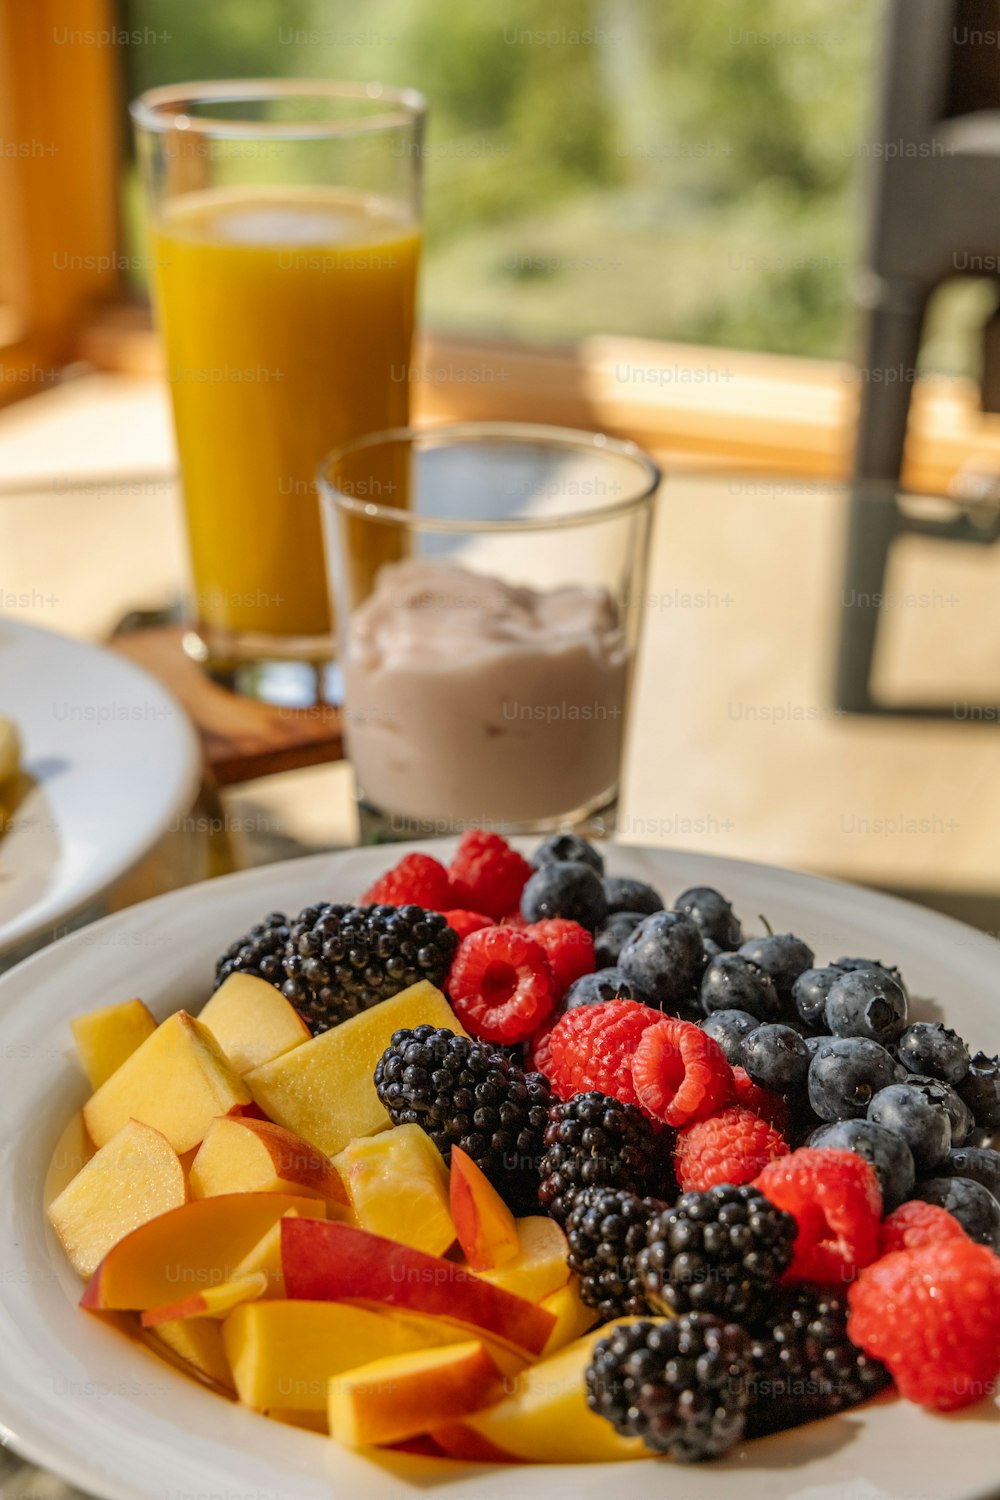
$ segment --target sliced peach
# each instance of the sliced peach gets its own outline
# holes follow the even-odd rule
[[[275,1192],[318,1197],[345,1206],[349,1198],[336,1168],[323,1153],[280,1125],[244,1116],[218,1118],[211,1123],[190,1169],[191,1192],[196,1199],[238,1192]]]
[[[178,1011],[161,1024],[93,1095],[83,1109],[87,1130],[97,1146],[105,1144],[131,1117],[161,1131],[180,1155],[201,1143],[214,1117],[225,1114],[234,1105],[251,1101],[249,1092],[227,1062],[211,1033],[184,1011]]]
[[[449,1208],[447,1168],[438,1149],[418,1124],[407,1124],[353,1142],[338,1155],[334,1163],[346,1185],[356,1219],[363,1229],[435,1255],[442,1255],[455,1241],[455,1229]]]
[[[157,1023],[146,1005],[140,999],[131,999],[118,1004],[93,1010],[75,1018],[70,1023],[80,1060],[92,1088],[97,1090],[156,1029]]]
[[[302,1411],[270,1409],[267,1414],[270,1419],[285,1425],[324,1435],[328,1433],[327,1415],[325,1411]]]
[[[503,1375],[483,1345],[475,1340],[449,1346],[385,1357],[330,1379],[328,1412],[330,1435],[348,1447],[383,1446],[412,1438],[446,1421],[454,1420],[493,1402],[502,1393]]]
[[[496,1404],[433,1430],[431,1435],[451,1456],[474,1459],[487,1453],[513,1461],[561,1463],[598,1462],[648,1458],[650,1454],[641,1439],[621,1437],[608,1421],[592,1412],[587,1405],[584,1375],[597,1341],[615,1324],[607,1324],[504,1382],[508,1394]]]
[[[200,1012],[199,1020],[212,1033],[234,1070],[242,1075],[308,1041],[311,1035],[308,1025],[274,985],[256,976],[235,972],[227,977]]]
[[[476,1271],[488,1270],[509,1262],[521,1252],[515,1218],[510,1209],[479,1167],[460,1147],[454,1146],[451,1151],[450,1168],[450,1207],[459,1243],[469,1265]]]
[[[239,1397],[247,1405],[262,1411],[326,1412],[330,1379],[373,1359],[425,1347],[435,1333],[402,1317],[342,1303],[327,1302],[262,1300],[238,1305],[222,1323],[224,1343]]]
[[[210,1287],[167,1305],[142,1311],[140,1318],[141,1325],[147,1328],[156,1327],[164,1323],[177,1322],[204,1317],[221,1319],[240,1303],[256,1300],[266,1292],[268,1284],[266,1275],[261,1271],[240,1277],[235,1275],[230,1281]]]
[[[289,1219],[282,1222],[282,1263],[288,1296],[309,1300],[351,1301],[433,1315],[477,1328],[535,1355],[541,1352],[554,1325],[555,1317],[544,1309],[480,1278],[457,1263],[432,1256],[346,1224]]]
[[[286,1293],[281,1265],[280,1219],[270,1227],[258,1242],[234,1269],[233,1279],[262,1272],[266,1279],[266,1290],[260,1295],[272,1298],[285,1298]],[[293,1209],[282,1217],[299,1217],[297,1211]]]
[[[194,1292],[232,1280],[234,1269],[280,1217],[293,1208],[303,1215],[322,1216],[326,1210],[321,1201],[278,1194],[237,1194],[194,1201],[150,1221],[123,1238],[104,1258],[85,1289],[80,1305],[91,1310],[129,1309],[141,1311],[177,1301],[181,1294]]]
[[[199,1380],[231,1396],[235,1391],[223,1344],[221,1326],[219,1320],[208,1318],[193,1318],[178,1322],[165,1322],[143,1334],[147,1344],[160,1355]]]
[[[567,1258],[568,1247],[565,1236],[556,1221],[544,1216],[529,1216],[516,1221],[520,1249],[515,1257],[496,1267],[479,1273],[483,1280],[531,1302],[540,1302],[569,1281],[570,1273]]]
[[[541,1305],[555,1316],[556,1321],[543,1352],[543,1357],[547,1357],[584,1335],[598,1322],[599,1316],[597,1310],[584,1303],[580,1295],[578,1278],[573,1275],[566,1284],[542,1300]]]
[[[81,1276],[90,1277],[110,1250],[139,1226],[186,1203],[188,1194],[183,1168],[169,1141],[158,1131],[132,1119],[96,1153],[48,1207],[48,1216],[72,1265]]]
[[[333,1157],[356,1138],[370,1135],[389,1126],[389,1118],[375,1091],[373,1072],[395,1030],[427,1023],[465,1035],[463,1028],[440,991],[422,981],[245,1075],[254,1098],[266,1115]]]

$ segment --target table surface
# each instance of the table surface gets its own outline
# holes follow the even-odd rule
[[[734,474],[670,473],[670,458],[651,554],[646,617],[619,822],[621,839],[762,860],[888,887],[961,914],[1000,934],[1000,792],[995,725],[854,718],[836,713],[830,695],[847,499],[842,486]],[[128,611],[169,607],[183,585],[183,546],[165,388],[152,378],[88,375],[0,413],[0,611],[81,637],[104,640]],[[887,631],[878,663],[879,682],[891,693],[997,700],[1000,616],[992,606],[1000,573],[1000,552],[951,547],[923,540],[900,545],[888,583]],[[354,842],[350,768],[341,762],[278,775],[223,791],[220,801],[190,819],[107,899],[114,907],[226,869]],[[0,1447],[0,1500],[68,1496],[68,1488]]]
[[[651,552],[644,634],[618,836],[642,844],[669,844],[783,864],[908,891],[987,899],[1000,892],[1000,784],[996,776],[996,724],[875,719],[837,714],[830,699],[847,499],[843,488],[820,481],[734,474],[670,473],[670,460]],[[177,598],[185,569],[166,392],[159,380],[94,374],[0,412],[0,608],[40,624],[95,639],[105,638],[127,611],[167,605]],[[910,538],[896,548],[878,677],[890,692],[996,700],[1000,660],[1000,616],[992,606],[1000,571],[1000,549],[960,547]],[[349,777],[343,767],[329,766],[250,783],[224,796],[235,826],[248,821],[282,849],[348,844],[354,836]]]

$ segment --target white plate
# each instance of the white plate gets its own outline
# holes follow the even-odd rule
[[[0,955],[56,929],[126,873],[190,805],[198,785],[199,752],[195,734],[181,708],[157,682],[118,654],[7,619],[0,620],[0,711],[18,722],[25,771],[31,782],[0,842]]]
[[[330,1495],[385,1500],[428,1493],[464,1500],[556,1500],[601,1500],[625,1492],[634,1500],[736,1500],[878,1500],[984,1500],[1000,1486],[1000,1406],[990,1400],[950,1417],[934,1417],[889,1396],[859,1410],[749,1445],[723,1462],[686,1469],[654,1462],[615,1466],[506,1467],[389,1456],[376,1462],[340,1449],[321,1436],[286,1428],[209,1393],[74,1305],[81,1291],[44,1219],[40,1196],[44,1172],[63,1124],[86,1092],[70,1053],[67,1022],[79,1010],[140,994],[161,1017],[183,1004],[195,1011],[207,997],[214,958],[233,937],[274,907],[295,910],[317,899],[350,900],[390,861],[389,850],[370,849],[271,866],[177,892],[125,911],[58,943],[0,979],[0,1057],[6,1060],[0,1120],[0,1434],[29,1459],[47,1466],[88,1491],[120,1500],[330,1500]],[[652,880],[670,899],[690,883],[713,883],[729,894],[752,930],[761,911],[777,930],[795,930],[810,941],[822,960],[856,952],[900,962],[913,994],[937,996],[945,1013],[973,1044],[996,1046],[997,945],[989,938],[925,910],[851,887],[771,868],[687,854],[611,848],[609,870]]]

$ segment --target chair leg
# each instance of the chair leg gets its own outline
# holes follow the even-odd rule
[[[837,704],[848,712],[872,712],[875,706],[870,687],[888,556],[900,520],[896,497],[902,463],[925,304],[907,288],[905,295],[886,299],[867,313],[866,348],[858,370],[863,383],[860,396],[849,524],[841,597],[841,621],[835,692]]]

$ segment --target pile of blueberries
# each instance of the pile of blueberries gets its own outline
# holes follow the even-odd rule
[[[979,1051],[973,1055],[955,1031],[936,1021],[910,1021],[907,990],[898,969],[874,959],[844,957],[818,968],[810,946],[793,934],[772,934],[747,940],[729,902],[717,890],[698,886],[682,893],[669,911],[654,888],[633,879],[605,876],[600,852],[577,835],[557,835],[540,845],[522,899],[522,914],[529,922],[557,916],[575,920],[594,934],[598,968],[572,984],[562,1005],[567,1009],[617,998],[632,999],[695,1022],[716,1039],[732,1066],[742,1066],[753,1082],[786,1098],[793,1120],[791,1143],[851,1150],[869,1161],[879,1177],[887,1213],[909,1198],[918,1198],[949,1210],[972,1238],[1000,1250],[1000,1060]]]

